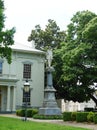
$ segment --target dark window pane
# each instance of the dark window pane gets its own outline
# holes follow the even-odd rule
[[[23,77],[24,78],[30,79],[31,77],[31,64],[24,64]]]

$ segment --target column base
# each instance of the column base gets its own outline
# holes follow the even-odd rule
[[[40,108],[39,111],[39,115],[61,115],[61,113],[60,108]]]

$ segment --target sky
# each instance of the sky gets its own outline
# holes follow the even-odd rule
[[[48,23],[48,19],[52,19],[52,20],[56,21],[57,25],[59,26],[61,30],[66,30],[67,25],[70,23],[70,20],[77,11],[89,10],[90,11],[97,14],[97,0],[4,0],[5,11],[4,13],[6,17],[5,22],[5,27],[6,29],[10,29],[13,27],[17,28],[16,29],[16,32],[14,36],[14,38],[15,42],[19,43],[28,44],[27,39],[30,34],[32,29],[35,29],[35,26],[39,24],[43,30]]]

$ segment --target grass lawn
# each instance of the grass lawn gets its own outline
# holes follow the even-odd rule
[[[57,124],[43,123],[28,121],[26,121],[26,122],[19,119],[10,118],[6,117],[1,117],[0,115],[0,130],[89,130],[85,128],[81,128],[66,126],[59,125]]]

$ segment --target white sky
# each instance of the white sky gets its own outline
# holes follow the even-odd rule
[[[40,25],[43,29],[47,24],[49,19],[55,20],[57,24],[60,28],[61,30],[65,30],[67,25],[70,23],[70,19],[73,17],[73,13],[74,14],[78,11],[88,10],[93,12],[97,14],[97,0],[4,0],[4,4],[6,9],[5,12],[6,17],[7,17],[5,21],[6,28],[9,29],[13,27],[17,28],[16,29],[15,38],[15,42],[23,43],[27,43],[27,39],[30,34],[32,29],[34,29],[35,25],[40,24]]]

